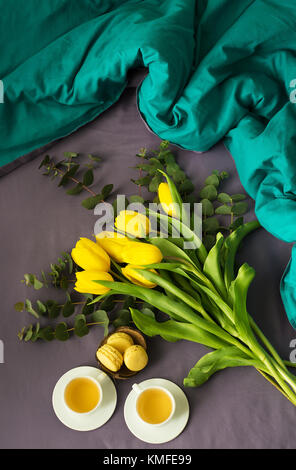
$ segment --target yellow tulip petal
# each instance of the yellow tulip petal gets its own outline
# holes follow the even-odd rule
[[[75,290],[81,293],[86,293],[100,295],[105,293],[109,291],[110,289],[94,281],[96,280],[113,281],[112,277],[109,273],[105,272],[97,271],[82,271],[76,273],[76,279]]]
[[[91,240],[85,238],[81,238],[77,243],[71,254],[73,259],[77,265],[86,270],[109,271],[110,267],[110,259],[107,253],[101,247]]]
[[[141,237],[145,237],[149,232],[151,228],[151,225],[149,220],[144,214],[133,211],[126,210],[120,212],[115,221],[115,227],[119,230],[123,232],[133,236],[137,238]]]
[[[159,187],[158,188],[158,197],[163,209],[169,216],[176,217],[178,216],[178,212],[176,207],[176,203],[174,203],[168,183],[160,183]]]
[[[143,287],[154,288],[157,284],[153,283],[149,281],[137,271],[134,269],[144,269],[144,267],[142,266],[129,264],[124,268],[122,268],[122,272],[127,279],[128,279],[135,284]],[[152,272],[156,274],[158,273],[153,269],[148,270]]]
[[[107,239],[112,239],[120,243],[124,243],[129,240],[127,237],[122,234],[118,232],[104,231],[102,231],[96,235],[96,239],[97,241],[99,240],[109,238]]]
[[[124,246],[132,242],[128,238],[122,235],[120,236],[115,232],[102,232],[96,236],[96,240],[98,245],[105,250],[112,259],[119,263],[123,263],[124,261],[122,258],[122,250]]]
[[[131,242],[132,243],[125,246],[122,251],[122,258],[126,264],[145,265],[157,263],[161,262],[163,258],[162,254],[158,247],[147,243]]]

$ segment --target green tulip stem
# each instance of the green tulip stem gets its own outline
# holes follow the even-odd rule
[[[158,213],[154,211],[147,209],[146,212],[148,215],[152,215],[160,220],[170,221],[171,225],[177,230],[181,232],[185,240],[191,240],[194,244],[197,250],[198,257],[201,263],[203,264],[208,254],[206,249],[199,238],[187,225],[183,223],[179,220],[175,219],[170,216]]]
[[[128,279],[127,279],[122,276],[111,270],[110,269],[110,274],[117,279],[123,282],[128,283],[129,283]]]
[[[284,397],[290,401],[293,405],[295,404],[294,400],[291,399],[277,383],[267,374],[261,370],[260,369],[256,369],[261,375],[275,387],[278,391],[282,393]]]
[[[249,314],[249,319],[251,326],[253,330],[257,336],[269,351],[273,357],[275,361],[275,365],[284,379],[289,383],[296,393],[295,376],[288,371],[286,367],[285,362],[289,361],[283,361],[275,349],[271,344],[257,325],[251,316]]]
[[[284,363],[287,367],[296,368],[296,363],[286,360],[283,360]]]

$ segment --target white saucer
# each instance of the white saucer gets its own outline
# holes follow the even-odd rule
[[[90,431],[98,428],[105,424],[111,417],[115,409],[117,401],[117,395],[115,386],[109,376],[99,369],[95,367],[85,366],[81,366],[73,369],[65,373],[58,381],[53,391],[52,400],[53,407],[56,415],[63,424],[72,429],[79,431]],[[66,407],[63,400],[63,393],[65,386],[68,382],[70,380],[81,375],[90,376],[96,379],[101,378],[100,382],[103,392],[103,398],[102,402],[96,410],[89,414],[83,415],[76,415],[75,413],[71,413]]]
[[[135,391],[131,390],[126,400],[124,408],[124,417],[129,430],[139,439],[147,443],[156,444],[160,444],[168,442],[177,437],[184,429],[187,423],[189,416],[189,406],[187,398],[181,388],[174,383],[165,379],[155,378],[141,382],[141,388],[156,386],[161,386],[166,388],[171,392],[175,399],[176,403],[176,407],[174,415],[169,421],[169,422],[160,426],[153,426],[144,424],[137,415],[136,410],[135,403],[137,395]]]

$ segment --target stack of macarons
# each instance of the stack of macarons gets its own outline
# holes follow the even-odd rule
[[[148,357],[145,349],[140,345],[134,344],[133,338],[125,332],[116,332],[108,337],[106,343],[97,350],[96,356],[100,363],[112,372],[118,372],[124,364],[130,371],[137,372],[143,369],[148,364]]]

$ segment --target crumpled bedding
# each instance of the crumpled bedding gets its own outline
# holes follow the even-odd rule
[[[256,200],[256,215],[263,226],[275,236],[287,242],[296,242],[295,208],[296,154],[295,128],[296,108],[293,85],[296,78],[296,19],[295,0],[179,0],[79,0],[51,0],[43,3],[38,0],[16,0],[12,3],[1,0],[0,30],[1,48],[0,77],[3,81],[5,103],[0,105],[0,161],[3,166],[22,155],[70,133],[93,119],[117,101],[127,84],[127,74],[130,69],[143,66],[150,70],[138,91],[138,104],[140,112],[150,129],[158,135],[186,149],[204,152],[224,137],[226,146],[235,160],[242,183],[247,191]],[[281,284],[282,298],[291,324],[296,328],[296,301],[295,297],[296,273],[295,248]]]

